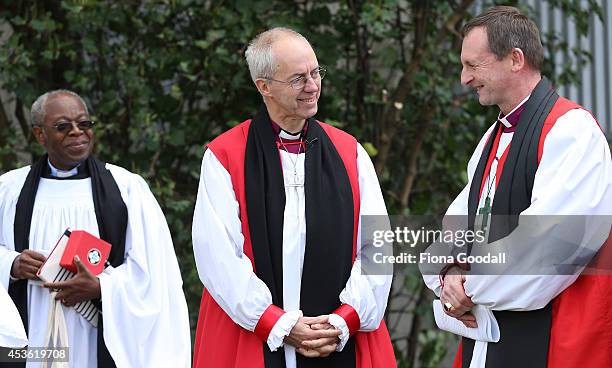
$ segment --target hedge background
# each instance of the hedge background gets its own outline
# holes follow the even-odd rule
[[[96,122],[96,155],[144,176],[166,214],[181,267],[194,330],[202,288],[194,263],[191,241],[191,223],[204,145],[221,132],[254,114],[262,101],[250,80],[243,54],[248,41],[258,33],[272,26],[289,26],[304,34],[313,44],[320,63],[329,69],[323,83],[318,119],[340,127],[357,136],[374,160],[390,214],[441,214],[466,181],[465,166],[479,138],[497,113],[495,108],[481,108],[472,92],[459,87],[461,37],[458,31],[471,12],[474,0],[436,1],[419,0],[273,1],[212,1],[178,0],[125,1],[100,0],[22,1],[1,0],[0,15],[0,170],[5,171],[27,164],[42,151],[29,132],[29,107],[37,96],[51,89],[66,88],[76,91],[86,99]],[[401,321],[399,328],[391,331],[401,367],[438,366],[449,350],[454,355],[453,337],[432,327],[431,296],[418,275],[407,274],[396,277],[391,299],[401,298],[409,303],[390,303],[390,320]],[[553,0],[548,2],[570,12],[586,34],[590,12],[602,13],[596,1]],[[589,53],[582,50],[567,50],[567,45],[555,34],[542,35],[548,51],[563,49],[576,54],[578,63],[588,62]],[[543,72],[554,81],[577,83],[570,65],[562,75],[551,75],[550,61]],[[533,10],[518,4],[529,15]]]

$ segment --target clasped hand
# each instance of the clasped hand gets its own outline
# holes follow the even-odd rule
[[[284,342],[295,347],[297,352],[307,357],[313,358],[320,357],[327,357],[336,350],[341,332],[328,322],[328,314],[316,317],[301,317],[294,326],[289,335],[285,337]]]
[[[465,277],[461,272],[453,268],[444,276],[444,284],[440,298],[442,303],[450,303],[453,307],[449,310],[445,310],[446,314],[459,320],[468,328],[476,328],[478,327],[475,316],[471,313],[471,309],[475,306],[470,298],[466,295],[464,287]]]

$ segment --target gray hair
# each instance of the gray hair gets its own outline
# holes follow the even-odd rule
[[[272,78],[278,67],[272,48],[273,44],[283,36],[291,36],[304,41],[310,45],[309,41],[301,34],[291,29],[282,27],[277,27],[268,30],[257,35],[249,44],[245,53],[246,60],[248,65],[251,77],[254,83],[259,78]]]
[[[57,89],[45,93],[37,98],[32,105],[30,115],[31,113],[31,126],[40,126],[43,124],[46,113],[46,103],[49,97],[60,94],[69,95],[78,98],[84,107],[87,114],[89,114],[89,111],[87,105],[82,97],[76,93],[72,91],[64,89]]]

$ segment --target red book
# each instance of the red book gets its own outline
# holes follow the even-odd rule
[[[77,268],[74,259],[75,255],[79,256],[81,261],[90,272],[95,275],[99,275],[104,270],[104,266],[110,252],[111,245],[108,243],[83,230],[75,230],[70,232],[69,238],[60,261],[60,266],[76,274]]]
[[[87,232],[82,230],[74,230],[66,229],[37,273],[37,276],[44,282],[60,282],[68,280],[74,277],[77,272],[77,268],[74,262],[75,254],[79,256],[82,263],[91,273],[97,276],[103,271],[111,249],[111,245]],[[98,311],[91,301],[83,301],[74,306],[75,310],[96,328],[98,325]]]

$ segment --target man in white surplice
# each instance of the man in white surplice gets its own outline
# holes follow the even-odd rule
[[[609,215],[612,202],[612,164],[609,147],[601,128],[591,114],[580,106],[557,95],[552,86],[540,73],[543,60],[543,50],[537,26],[516,8],[496,5],[466,23],[463,30],[461,83],[476,90],[481,105],[496,105],[500,111],[498,119],[483,136],[467,166],[468,183],[447,209],[446,216],[473,216],[476,210],[486,218],[492,215],[517,216],[517,230],[499,237],[484,250],[506,247],[510,255],[519,251],[521,256],[495,272],[479,274],[458,263],[445,267],[440,274],[426,274],[423,279],[441,300],[434,308],[447,325],[455,325],[450,331],[466,337],[453,367],[532,367],[609,366],[610,339],[595,331],[605,325],[610,278],[579,274],[585,265],[601,247],[610,231]],[[580,245],[575,254],[582,253],[577,262],[559,263],[563,265],[579,265],[570,271],[545,272],[540,260],[571,259],[561,245],[565,243]],[[496,337],[480,338],[458,332],[485,329],[480,318],[489,313]],[[598,225],[565,234],[567,227],[554,225],[555,220],[574,227],[574,221]],[[536,220],[542,220],[543,228],[531,229]],[[538,148],[527,153],[527,147]],[[525,190],[530,179],[531,187]]]
[[[120,367],[188,367],[190,363],[190,336],[187,307],[182,288],[182,281],[170,234],[164,215],[145,181],[141,177],[115,165],[102,163],[91,155],[94,141],[93,126],[86,104],[80,96],[68,90],[57,90],[42,95],[32,104],[32,132],[48,153],[32,165],[10,171],[0,177],[0,245],[0,282],[7,289],[21,282],[27,292],[27,317],[29,347],[46,347],[50,292],[36,277],[36,273],[65,229],[82,229],[100,237],[98,213],[103,214],[108,203],[96,203],[95,193],[98,189],[98,201],[113,188],[93,189],[93,177],[86,170],[86,163],[100,162],[100,168],[111,181],[119,203],[127,212],[123,235],[125,248],[116,267],[109,266],[97,277],[82,269],[70,280],[54,285],[65,319],[69,348],[69,367],[100,367],[98,359],[98,329],[75,311],[75,304],[87,300],[101,300],[100,306],[103,323],[103,341],[113,361],[103,363]],[[37,183],[32,196],[31,216],[18,219],[20,198],[31,189],[23,185],[31,180]],[[20,221],[28,223],[30,231],[25,236],[29,244],[16,244],[16,237],[22,237],[13,227]],[[28,174],[38,167],[42,173],[38,178]],[[27,367],[40,367],[40,362],[27,362]],[[113,215],[106,213],[107,229]]]
[[[251,75],[265,103],[258,116],[264,116],[263,130],[270,133],[269,147],[273,147],[272,157],[279,153],[283,174],[280,180],[284,181],[284,214],[279,218],[282,222],[282,290],[282,304],[276,308],[283,315],[271,324],[271,331],[266,331],[263,341],[272,352],[284,347],[284,361],[287,367],[296,367],[296,352],[309,357],[324,357],[342,350],[349,338],[349,329],[344,318],[336,314],[317,316],[302,316],[300,294],[304,289],[303,271],[308,251],[306,226],[308,214],[308,178],[304,186],[306,150],[310,150],[305,125],[310,133],[319,123],[307,120],[315,115],[325,69],[319,66],[315,53],[306,39],[292,30],[279,28],[264,32],[252,41],[246,53]],[[243,248],[246,241],[241,220],[242,205],[236,195],[236,176],[220,160],[224,160],[210,145],[204,155],[193,224],[193,245],[199,275],[206,289],[227,315],[243,329],[255,333],[266,313],[273,307],[270,289],[255,272],[251,263],[252,257]],[[373,331],[379,328],[385,310],[392,276],[366,276],[361,274],[359,260],[353,264],[349,280],[336,298],[339,304],[352,306],[358,315],[357,330],[362,331]],[[372,162],[364,149],[356,143],[356,162],[361,214],[386,215],[385,205]],[[199,338],[206,339],[205,318],[212,318],[208,310],[205,317],[201,311],[196,340],[194,363],[201,367],[208,367],[218,363],[219,356],[202,352],[207,348],[198,346]],[[390,342],[387,334],[389,366],[395,365]],[[310,328],[314,324],[327,326],[332,334]],[[248,213],[250,227],[254,216],[266,216],[263,208],[261,213]],[[228,357],[224,364],[234,364],[242,358]],[[256,117],[251,124],[250,135],[259,121]],[[361,240],[357,237],[357,246],[360,253]],[[265,197],[279,194],[266,191]],[[320,360],[322,366],[326,366],[325,360]],[[323,144],[319,138],[315,145]]]

